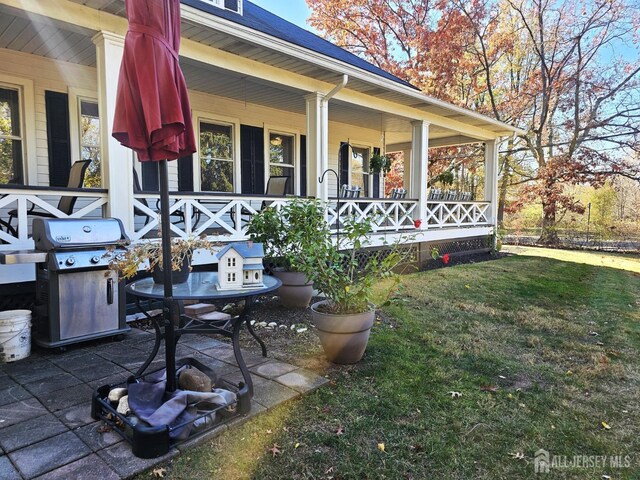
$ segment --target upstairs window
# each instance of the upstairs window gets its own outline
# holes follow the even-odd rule
[[[20,99],[18,89],[0,87],[0,184],[6,184],[10,183],[23,184],[23,141],[21,125]]]
[[[243,0],[201,0],[205,3],[227,10],[233,11],[237,13],[242,14],[242,6]]]

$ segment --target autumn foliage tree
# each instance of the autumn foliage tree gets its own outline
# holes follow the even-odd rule
[[[640,65],[637,54],[638,9],[628,0],[563,1],[559,0],[306,0],[313,12],[309,22],[332,40],[383,68],[411,82],[429,94],[518,125],[528,131],[525,135],[507,140],[502,148],[500,194],[503,208],[509,187],[519,186],[517,199],[510,208],[535,200],[542,202],[543,210],[541,242],[555,244],[557,219],[565,212],[578,212],[585,207],[565,192],[566,183],[587,183],[599,186],[608,176],[619,175],[640,180],[638,162],[627,161],[640,151]]]

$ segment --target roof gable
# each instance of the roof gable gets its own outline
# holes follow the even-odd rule
[[[262,243],[244,242],[236,242],[238,243],[233,243],[226,246],[218,252],[217,257],[220,260],[225,254],[231,250],[233,250],[237,253],[244,258],[260,258],[264,257],[264,252]]]
[[[298,26],[279,17],[247,0],[243,0],[243,15],[204,3],[200,0],[181,0],[182,3],[211,14],[239,24],[266,34],[346,63],[350,65],[405,86],[416,88],[408,82],[397,77],[332,43]]]

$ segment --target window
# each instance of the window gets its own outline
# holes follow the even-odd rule
[[[244,274],[244,280],[247,281],[249,280],[249,271],[245,271]]]
[[[363,193],[365,197],[369,197],[369,156],[370,152],[368,148],[352,147],[351,172],[351,185],[361,187]]]
[[[286,194],[292,194],[295,176],[295,136],[275,133],[270,133],[269,142],[269,176],[284,176],[289,177]]]
[[[236,265],[236,259],[234,258],[228,258],[227,262],[227,266],[230,267],[235,267]]]
[[[227,277],[228,282],[235,282],[236,280],[236,273],[229,273],[228,272]]]
[[[82,160],[91,160],[85,176],[84,186],[100,188],[102,184],[101,176],[100,128],[98,106],[97,102],[88,100],[80,99],[79,103],[80,113],[80,153]]]
[[[200,143],[201,189],[203,191],[230,192],[234,192],[234,171],[232,126],[216,124],[202,121],[200,125],[199,133]]]
[[[23,184],[23,140],[21,130],[21,117],[19,91],[16,89],[0,87],[0,184],[14,183]]]

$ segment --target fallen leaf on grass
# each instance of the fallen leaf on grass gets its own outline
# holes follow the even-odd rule
[[[164,477],[166,473],[166,469],[164,468],[155,468],[157,469],[153,469],[152,474],[155,478],[164,478]]]
[[[423,446],[420,444],[415,444],[410,447],[415,453],[419,453],[419,452],[423,451]]]
[[[603,422],[605,421],[601,422],[602,427],[606,430],[610,430],[611,428],[611,426],[605,422]]]
[[[517,460],[525,460],[525,456],[524,453],[520,452],[515,452],[513,453],[509,453],[509,456],[514,459]]]
[[[379,443],[378,442],[377,447],[381,452],[386,453],[385,450],[385,444],[383,443]]]
[[[499,387],[498,386],[490,385],[486,385],[484,386],[480,386],[480,390],[482,391],[489,392],[495,392],[497,391]]]
[[[446,392],[451,395],[452,398],[458,398],[462,397],[463,394],[461,392],[453,391]]]
[[[300,447],[300,443],[297,442],[294,446],[294,449],[296,449]]]
[[[333,466],[331,467],[325,471],[325,474],[329,474],[333,472],[334,468]]]
[[[272,447],[268,449],[272,454],[273,457],[276,457],[277,455],[281,455],[280,445],[279,447],[275,442]]]
[[[336,436],[338,436],[343,435],[345,431],[345,427],[341,425],[340,425],[335,432]]]
[[[271,434],[273,433],[271,429],[267,429],[266,432],[267,434]]]

